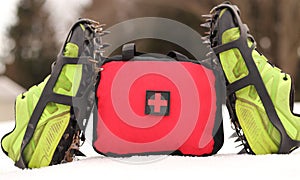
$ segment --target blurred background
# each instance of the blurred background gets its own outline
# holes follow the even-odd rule
[[[72,23],[80,17],[87,17],[105,23],[109,27],[115,24],[132,18],[152,16],[173,19],[189,26],[199,33],[203,35],[205,30],[199,26],[205,20],[200,16],[209,12],[211,8],[224,1],[219,0],[116,0],[10,0],[0,2],[0,78],[0,82],[2,86],[7,87],[4,83],[12,84],[16,82],[14,92],[21,91],[41,82],[50,72],[52,63],[55,59],[60,48]],[[300,0],[245,0],[241,1],[233,0],[231,2],[238,5],[241,11],[242,18],[248,25],[258,44],[258,49],[268,57],[272,63],[281,68],[286,72],[292,75],[296,84],[296,100],[300,102],[300,65],[299,61],[300,57]],[[183,50],[175,45],[167,42],[148,39],[150,40],[142,40],[137,42],[138,50],[142,51],[160,53],[164,54],[172,49]],[[0,103],[4,104],[5,100],[8,98],[3,90]],[[12,99],[14,99],[16,93],[12,93]]]

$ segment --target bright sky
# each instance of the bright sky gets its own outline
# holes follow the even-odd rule
[[[72,24],[74,20],[79,18],[79,15],[83,7],[84,7],[90,4],[92,0],[46,0],[45,6],[47,11],[49,11],[50,15],[50,20],[55,23],[56,38],[59,39],[66,34],[69,28],[70,24]],[[7,45],[9,42],[6,35],[9,26],[13,25],[18,21],[16,13],[17,13],[17,6],[20,0],[4,0],[0,2],[0,75],[5,71],[5,64],[10,62],[9,58],[1,58],[7,56],[9,50],[7,50]]]
[[[50,22],[51,20],[54,25],[55,23],[54,29],[56,32],[56,37],[57,41],[61,42],[64,41],[65,36],[71,25],[72,24],[80,17],[80,14],[85,6],[89,5],[92,1],[93,0],[46,0],[44,7],[46,7],[46,10],[49,12],[50,16]]]
[[[6,39],[7,28],[15,23],[16,23],[17,19],[16,17],[17,3],[20,1],[18,0],[9,0],[5,1],[1,1],[0,3],[0,75],[5,72],[5,66],[2,58],[1,57],[2,56],[6,56],[7,54],[7,50],[5,45],[7,44],[7,37]]]
[[[3,35],[7,26],[12,25],[17,21],[16,17],[17,3],[20,1],[18,0],[9,0],[5,1],[1,1],[0,6],[0,34]]]

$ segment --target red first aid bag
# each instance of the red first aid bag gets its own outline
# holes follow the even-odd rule
[[[223,145],[223,131],[221,107],[222,103],[222,93],[218,92],[218,87],[221,87],[218,77],[217,72],[210,67],[206,67],[197,61],[188,59],[183,55],[174,51],[167,56],[160,56],[148,54],[141,54],[137,56],[134,44],[127,44],[123,46],[122,55],[111,57],[106,59],[102,66],[102,70],[99,75],[100,79],[96,89],[97,108],[94,120],[93,145],[94,149],[99,153],[111,156],[162,154],[183,155],[194,155],[198,156],[215,154]]]

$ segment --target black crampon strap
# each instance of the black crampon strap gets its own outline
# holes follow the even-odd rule
[[[23,153],[26,147],[33,136],[34,133],[40,118],[45,108],[49,102],[53,102],[56,103],[70,106],[79,105],[85,105],[80,103],[79,103],[75,101],[84,102],[86,102],[81,100],[83,99],[87,99],[86,95],[87,95],[91,88],[90,87],[85,90],[84,94],[80,97],[74,97],[58,94],[52,91],[57,81],[61,71],[64,65],[69,64],[80,64],[84,65],[91,66],[90,62],[88,57],[80,58],[72,58],[59,56],[58,59],[55,69],[53,70],[49,79],[45,86],[43,91],[37,104],[30,118],[21,146],[20,152],[20,156],[19,160],[15,163],[16,166],[22,168],[27,168],[28,166],[25,162],[24,156]]]
[[[88,86],[84,89],[79,90],[79,88],[77,93],[75,97],[69,96],[64,95],[53,92],[53,89],[56,83],[64,65],[71,64],[82,64],[82,69],[86,69],[86,71],[92,73],[95,67],[93,67],[94,63],[89,61],[94,58],[88,56],[84,57],[80,57],[74,58],[62,56],[68,40],[67,39],[61,49],[56,61],[52,68],[51,75],[44,88],[39,100],[38,101],[29,120],[25,134],[22,141],[20,152],[20,156],[19,160],[15,164],[16,166],[22,168],[27,168],[28,164],[25,162],[24,155],[24,151],[29,142],[33,136],[34,133],[40,118],[45,108],[49,102],[52,102],[73,107],[76,112],[74,113],[79,117],[76,117],[77,122],[81,130],[85,129],[83,121],[88,119],[91,111],[93,104],[87,104],[90,102],[94,102],[94,94],[94,87],[93,83],[88,84]],[[82,23],[89,23],[94,21],[86,19],[81,19],[74,24],[69,32],[67,37],[69,38],[76,26]],[[83,72],[81,75],[82,79],[88,78]],[[83,46],[78,43],[79,48],[83,51]],[[78,40],[81,40],[77,37],[74,37]]]
[[[232,83],[227,86],[227,95],[231,95],[235,92],[249,85],[253,85],[255,87],[258,94],[264,107],[268,117],[271,122],[277,130],[279,130],[281,137],[281,139],[278,153],[288,153],[296,146],[300,146],[300,141],[292,140],[288,135],[276,111],[273,103],[264,84],[259,72],[253,59],[252,55],[252,51],[255,50],[256,46],[254,38],[248,34],[249,30],[247,25],[243,24],[241,20],[239,15],[238,10],[229,4],[221,4],[213,9],[212,12],[221,9],[226,8],[231,11],[234,15],[235,19],[238,24],[240,31],[240,36],[237,40],[212,48],[216,54],[235,48],[239,49],[242,56],[248,69],[249,74],[243,78]],[[249,49],[247,41],[249,38],[254,44]]]

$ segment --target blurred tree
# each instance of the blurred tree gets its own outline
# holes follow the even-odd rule
[[[6,75],[24,87],[28,88],[34,84],[38,84],[40,82],[50,73],[51,69],[51,64],[56,56],[57,49],[54,37],[53,25],[48,24],[47,17],[48,19],[48,15],[43,9],[44,0],[22,0],[18,8],[18,23],[10,29],[9,35],[15,42],[15,47],[11,53],[14,54],[15,59],[13,64],[7,66]]]
[[[278,13],[278,24],[277,22],[278,29],[277,33],[278,41],[278,45],[277,54],[278,62],[278,66],[282,67],[286,72],[291,73],[295,78],[299,72],[299,57],[297,51],[300,46],[300,24],[298,23],[300,15],[300,0],[290,0],[282,1],[276,0],[278,1],[277,5]]]
[[[299,64],[300,54],[300,24],[298,22],[300,18],[300,0],[246,0],[242,1],[236,0],[231,0],[232,3],[238,5],[241,11],[241,15],[244,22],[248,25],[258,44],[258,48],[272,63],[281,68],[286,72],[292,75],[296,84],[296,99],[300,101],[300,83],[298,80],[300,77]],[[187,1],[179,0],[153,0],[149,1],[145,0],[106,0],[96,1],[94,0],[91,6],[87,8],[83,16],[95,19],[101,18],[102,22],[110,26],[122,21],[139,17],[152,16],[156,16],[168,18],[181,22],[191,27],[202,35],[205,30],[198,26],[203,20],[200,15],[209,13],[211,8],[225,1],[223,0],[191,0]],[[174,44],[169,45],[163,42],[158,41],[159,45],[153,41],[148,41],[148,43],[140,43],[138,40],[139,49],[149,52],[154,50],[158,53],[165,53],[165,51],[176,48]]]
[[[143,17],[160,17],[172,19],[180,22],[203,34],[205,29],[200,28],[199,24],[200,24],[199,20],[203,20],[200,16],[205,13],[212,7],[210,1],[205,1],[207,2],[202,4],[197,0],[189,0],[187,4],[183,1],[174,0],[166,0],[162,1],[158,0],[147,1],[143,0],[133,0],[129,1],[125,0],[102,0],[100,1],[93,1],[92,5],[83,13],[83,17],[86,17],[98,20],[100,19],[101,22],[107,24],[107,27],[109,27],[123,21],[136,18]],[[174,44],[165,41],[159,40],[154,40],[149,39],[143,40],[136,41],[137,46],[139,51],[151,52],[160,53],[164,54],[173,49],[181,52],[189,54],[182,48]]]
[[[300,0],[246,0],[242,1],[236,0],[231,0],[232,4],[237,4],[241,11],[241,15],[244,22],[248,25],[258,44],[258,49],[265,55],[276,65],[281,68],[286,72],[292,75],[296,83],[296,98],[300,101],[300,73],[299,69],[300,49],[300,24],[296,22],[300,19]],[[48,24],[48,15],[42,7],[44,2],[43,0],[21,0],[18,12],[19,21],[10,31],[10,35],[14,39],[16,46],[11,53],[15,55],[15,62],[7,67],[6,75],[13,79],[26,88],[41,81],[46,75],[50,73],[50,65],[56,56],[57,50],[54,34],[53,25]],[[104,0],[98,1],[94,0],[88,8],[84,12],[81,16],[98,20],[102,23],[106,23],[108,27],[120,22],[130,19],[141,17],[154,16],[168,18],[181,22],[189,26],[201,34],[204,34],[205,29],[198,27],[204,20],[200,15],[209,13],[210,9],[216,5],[225,1],[223,0],[191,0],[187,1],[181,0],[153,0],[149,1],[145,0]],[[183,51],[183,49],[173,44],[162,41],[147,40],[136,42],[140,51],[154,52],[159,53],[165,53],[171,49]]]

